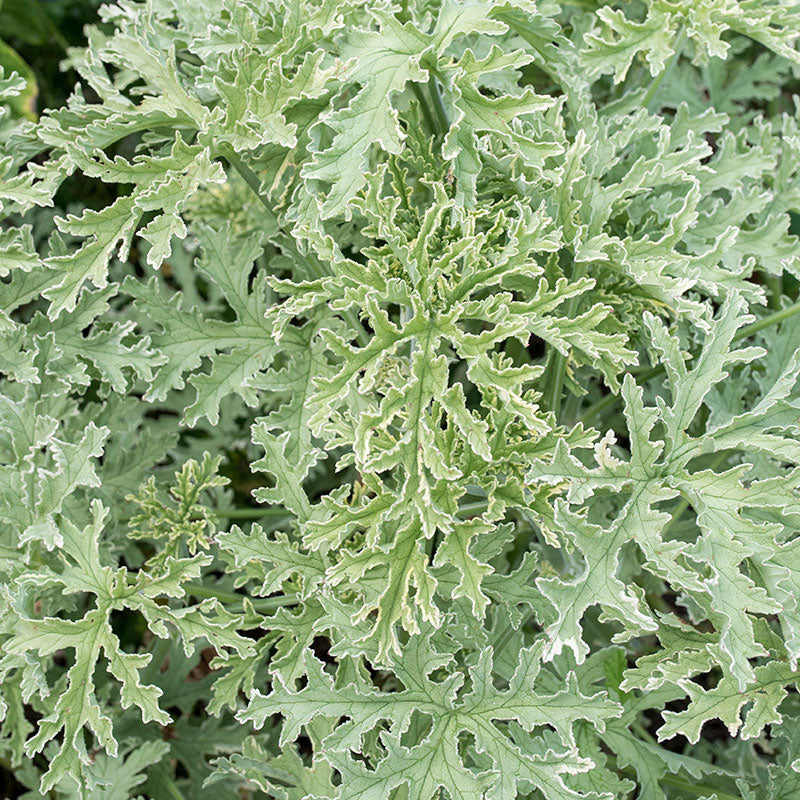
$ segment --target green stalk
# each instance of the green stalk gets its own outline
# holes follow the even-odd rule
[[[250,600],[257,611],[273,611],[284,606],[293,605],[299,601],[292,595],[283,595],[275,597],[259,598],[208,587],[201,583],[189,582],[182,585],[188,594],[201,599],[216,599],[223,603],[228,605],[240,603],[246,599]]]
[[[223,155],[230,165],[236,170],[256,196],[263,206],[270,220],[278,227],[278,218],[269,202],[261,193],[261,181],[251,168],[241,160],[231,148],[225,150]],[[293,242],[295,251],[297,246]]]
[[[159,637],[156,637],[152,653],[152,660],[153,664],[160,667],[164,662],[172,647],[173,641],[169,638],[163,639]]]
[[[556,414],[556,418],[559,419],[563,390],[563,386],[566,374],[566,356],[555,349],[551,349],[551,356],[548,360],[547,373],[548,374],[544,398],[548,408]],[[570,277],[570,281],[579,281],[585,274],[588,266],[587,262],[579,262]],[[576,314],[580,297],[571,297],[567,304],[566,317],[571,320]]]
[[[276,517],[289,519],[290,515],[284,510],[278,507],[271,507],[269,508],[244,508],[214,509],[214,513],[219,517],[225,519],[260,519],[264,517]]]
[[[432,73],[428,82],[428,88],[437,121],[439,131],[442,136],[446,136],[450,129],[450,123],[448,117],[438,86],[435,76]]]
[[[739,330],[733,337],[733,341],[737,341],[753,334],[773,325],[778,324],[792,317],[800,312],[800,301],[793,304],[771,314]]]
[[[422,91],[420,84],[415,82],[410,82],[410,88],[418,103],[427,128],[432,137],[437,134],[437,125],[429,104]]]
[[[397,163],[397,158],[394,156],[390,156],[387,162],[390,171],[398,187],[398,192],[401,203],[404,209],[409,212],[412,210],[409,202],[405,184],[401,173]]]
[[[716,796],[717,800],[743,800],[739,794],[731,794],[721,789],[717,786],[711,786],[696,781],[690,782],[672,773],[667,772],[660,778],[659,782],[676,788],[686,790],[696,797],[709,796]],[[633,766],[620,767],[615,756],[607,755],[607,765],[610,770],[619,772],[626,775],[635,775],[635,770]],[[718,776],[718,780],[730,783],[732,779],[727,776]],[[648,735],[648,739],[652,741],[652,737]]]
[[[553,411],[558,420],[563,387],[566,371],[566,358],[560,351],[552,350],[553,355],[552,362],[548,368],[548,379],[544,397],[547,408]]]
[[[685,27],[681,25],[675,44],[674,54],[668,65],[655,77],[642,100],[641,105],[646,109],[651,110],[651,105],[657,93],[664,81],[673,70],[681,55],[686,39],[686,34]]]
[[[485,512],[488,508],[488,500],[482,500],[463,504],[463,505],[458,508],[457,515],[461,518],[467,518]]]
[[[766,275],[766,284],[769,289],[769,308],[774,309],[780,309],[780,304],[783,293],[783,279],[782,275]]]
[[[450,124],[437,83],[435,76],[431,74],[427,85],[428,89],[429,101],[427,100],[420,84],[413,82],[409,85],[420,107],[426,126],[432,136],[444,136],[449,132]]]
[[[193,54],[187,51],[176,51],[176,56],[179,61],[185,62],[194,66],[200,67],[204,66],[202,60]]]
[[[720,790],[719,788],[685,780],[670,773],[666,773],[662,778],[662,782],[668,785],[691,793],[696,797],[711,796],[716,796],[717,800],[742,800],[739,794],[734,795]]]
[[[493,646],[493,658],[496,660],[510,640],[513,635],[517,630],[521,630],[529,620],[526,619],[522,624],[519,629],[515,629],[509,625],[501,632]]]
[[[800,313],[800,301],[765,317],[740,329],[733,337],[734,342],[743,339],[769,327],[780,323]],[[586,423],[593,418],[600,415],[617,403],[619,399],[618,395],[608,394],[585,411],[581,418],[581,422]],[[639,375],[637,379],[639,383],[646,383],[650,380],[663,374],[665,370],[664,365],[658,365]]]
[[[67,52],[71,45],[44,7],[40,0],[27,0],[28,7],[25,12],[33,17],[43,20],[48,32],[63,51]],[[0,0],[0,6],[4,5]]]
[[[180,790],[172,778],[162,769],[162,774],[163,786],[169,793],[172,799],[173,800],[186,800],[185,795]]]
[[[227,148],[221,154],[240,175],[262,204],[270,221],[280,228],[278,218],[268,200],[261,192],[261,182],[252,169],[239,158],[231,148]],[[317,263],[300,252],[294,239],[289,235],[284,235],[282,242],[296,259],[305,263],[315,278],[322,278],[326,274]],[[344,318],[350,326],[359,345],[363,347],[368,344],[369,338],[360,321],[352,309],[348,309],[343,312]]]

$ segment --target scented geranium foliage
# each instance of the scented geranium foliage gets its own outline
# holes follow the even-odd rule
[[[30,76],[0,66],[0,762],[3,796],[60,800],[250,798],[289,800],[790,800],[800,793],[800,106],[800,5],[792,0],[578,2],[516,0],[119,0],[106,4],[61,65],[74,88],[65,106],[30,112]]]

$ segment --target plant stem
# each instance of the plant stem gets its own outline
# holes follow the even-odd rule
[[[427,128],[431,135],[434,136],[437,134],[437,127],[436,122],[429,105],[422,91],[420,84],[411,81],[410,87],[418,103]]]
[[[800,312],[800,302],[797,302],[740,329],[733,337],[734,342],[745,338],[773,325],[779,324]],[[608,394],[585,411],[581,418],[581,422],[586,423],[593,418],[598,416],[617,403],[619,396],[614,394]],[[646,383],[650,380],[664,373],[665,369],[663,365],[658,365],[637,376],[637,382]]]
[[[168,655],[173,645],[173,641],[169,638],[164,638],[156,637],[153,647],[152,654],[152,659],[153,665],[159,668],[161,667]]]
[[[292,605],[298,602],[297,598],[292,595],[282,595],[274,597],[260,598],[208,587],[200,583],[190,582],[182,585],[184,589],[193,596],[202,599],[216,599],[225,604],[241,603],[246,599],[250,600],[257,611],[272,611],[284,606]]]
[[[258,519],[269,516],[272,517],[284,517],[288,520],[290,516],[286,511],[278,507],[272,507],[268,508],[244,508],[214,509],[214,513],[221,518],[228,519]]]
[[[783,292],[783,280],[782,275],[766,275],[766,284],[769,289],[769,308],[774,309],[780,309],[780,305]]]
[[[249,166],[242,161],[231,148],[225,150],[224,157],[233,168],[237,171],[253,192],[264,207],[270,220],[278,227],[278,219],[273,208],[266,198],[261,193],[261,182],[258,177]]]
[[[529,621],[529,617],[522,624],[519,629],[514,629],[510,624],[505,628],[498,637],[493,646],[493,656],[495,660],[497,659],[514,634],[517,630],[521,631],[524,626]]]
[[[694,796],[700,797],[704,795],[716,796],[717,800],[743,800],[739,794],[731,794],[721,789],[717,786],[712,787],[708,785],[695,781],[691,783],[672,773],[667,772],[658,780],[663,783],[677,788],[689,790]],[[631,765],[620,767],[615,756],[607,755],[607,765],[609,769],[627,775],[635,775],[635,768]],[[730,784],[732,777],[728,774],[716,777],[720,782],[724,781]],[[647,737],[652,740],[652,737]]]
[[[183,61],[194,66],[203,66],[202,60],[193,54],[187,51],[177,51],[176,56],[179,61]]]
[[[457,511],[457,515],[462,518],[467,518],[485,512],[488,508],[488,500],[482,500],[463,504]]]
[[[173,779],[166,774],[166,770],[163,773],[163,785],[167,790],[173,799],[174,800],[186,800],[185,796],[176,785]]]
[[[26,0],[29,7],[25,10],[33,16],[44,20],[46,26],[50,34],[61,49],[65,52],[70,48],[70,44],[43,5],[39,0]],[[3,2],[0,2],[0,6],[2,6]]]
[[[668,65],[654,78],[648,90],[641,101],[641,105],[646,109],[651,110],[651,105],[664,81],[672,71],[680,57],[685,43],[686,37],[685,27],[681,26],[678,36],[676,40],[674,54]]]
[[[566,357],[560,352],[554,350],[553,363],[550,365],[547,386],[547,390],[545,394],[546,407],[554,412],[558,419],[558,413],[563,389],[563,385],[566,369]]]
[[[232,148],[227,148],[221,154],[240,175],[262,204],[267,213],[268,218],[280,229],[279,220],[267,198],[261,194],[261,182],[253,170],[238,157]],[[286,234],[281,241],[296,259],[306,264],[314,277],[321,278],[326,274],[314,260],[307,257],[298,249],[297,244],[291,235]],[[343,316],[352,329],[353,334],[361,347],[368,345],[369,337],[352,309],[348,308],[343,312]]]
[[[662,782],[673,787],[687,791],[698,797],[709,796],[716,796],[717,800],[742,800],[739,794],[733,795],[720,790],[719,788],[685,780],[670,773],[666,773],[662,778]]]
[[[390,171],[398,188],[398,192],[403,208],[407,211],[411,212],[411,207],[409,203],[406,185],[401,172],[398,166],[396,157],[390,156],[387,163]]]
[[[552,363],[549,362],[547,383],[545,391],[545,400],[549,409],[559,418],[564,382],[566,374],[566,356],[559,351],[552,349]],[[574,265],[570,280],[574,282],[580,280],[584,275],[588,266],[588,262],[578,262],[576,269]],[[568,319],[573,319],[578,307],[579,297],[571,297],[567,304],[566,315]]]
[[[442,136],[446,136],[450,129],[450,124],[437,83],[435,76],[432,73],[428,82],[428,87],[437,121],[439,131]]]
[[[800,301],[793,304],[771,314],[739,330],[733,337],[733,341],[737,341],[753,334],[773,325],[778,324],[792,317],[800,312]]]

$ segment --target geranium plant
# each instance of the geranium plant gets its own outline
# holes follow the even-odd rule
[[[28,81],[13,70],[0,73],[0,579],[0,758],[9,797],[334,800],[756,800],[800,797],[800,413],[800,79],[800,6],[791,0],[640,0],[610,3],[509,0],[121,0],[107,4],[62,65],[77,80],[69,102],[31,119],[14,111]]]

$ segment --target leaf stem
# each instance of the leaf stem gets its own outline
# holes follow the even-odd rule
[[[271,507],[267,508],[243,508],[213,509],[214,513],[219,517],[225,519],[258,519],[269,516],[272,517],[284,517],[288,520],[290,516],[284,509],[277,507]]]
[[[686,33],[685,26],[681,25],[675,44],[675,48],[673,56],[668,65],[654,78],[642,100],[641,105],[646,109],[651,110],[651,105],[664,81],[673,70],[681,55],[686,39]]]
[[[658,779],[658,783],[663,783],[681,789],[685,789],[691,792],[694,796],[701,797],[705,795],[714,796],[719,800],[743,800],[739,794],[731,794],[715,786],[713,787],[696,781],[691,783],[673,773],[667,772]],[[620,766],[615,755],[607,755],[607,762],[608,768],[626,775],[636,775],[635,765]],[[724,781],[729,784],[733,777],[729,773],[716,776],[720,782]]]
[[[559,418],[566,370],[567,356],[555,349],[551,349],[552,359],[549,364],[545,398],[548,408]],[[571,282],[575,282],[581,279],[585,274],[588,266],[588,262],[579,262],[570,277]],[[571,297],[567,304],[566,313],[567,319],[573,319],[577,311],[580,297]]]
[[[773,325],[778,324],[792,317],[800,312],[800,301],[786,307],[740,329],[733,337],[733,341],[737,341],[753,334]]]
[[[167,790],[173,799],[174,800],[186,800],[185,796],[176,785],[173,779],[164,772],[163,777],[163,785]]]
[[[418,103],[427,128],[431,135],[435,136],[437,132],[437,126],[429,104],[426,99],[422,91],[420,84],[415,82],[411,82],[410,87],[413,94]]]
[[[44,20],[49,33],[64,52],[67,52],[71,45],[70,44],[43,5],[39,0],[28,0],[28,6],[27,13],[39,18]],[[4,5],[0,0],[0,6]]]
[[[521,632],[524,626],[528,622],[530,618],[523,621],[519,628],[515,629],[510,625],[506,626],[504,630],[499,635],[493,646],[493,656],[495,661],[508,643],[515,632],[519,631]]]
[[[690,792],[697,797],[710,796],[714,796],[719,800],[742,800],[740,795],[733,795],[723,791],[718,788],[685,780],[670,773],[666,773],[661,780],[665,784]]]
[[[437,78],[431,73],[428,83],[428,87],[437,121],[438,129],[442,136],[446,136],[450,130],[450,122],[438,87]]]
[[[402,206],[406,211],[411,212],[411,208],[408,197],[407,186],[404,180],[395,156],[390,156],[387,161],[389,169],[391,173],[397,188],[397,192],[400,198]]]
[[[182,585],[186,592],[199,599],[216,599],[225,604],[231,604],[240,603],[247,599],[251,601],[255,609],[259,611],[272,611],[285,606],[298,603],[297,597],[293,595],[281,595],[274,597],[260,598],[214,588],[210,588],[201,583],[189,582]]]
[[[482,500],[466,503],[458,508],[457,515],[462,518],[468,518],[477,514],[485,512],[488,508],[488,500]]]
[[[221,154],[245,181],[264,207],[271,222],[280,230],[280,225],[277,215],[269,202],[261,192],[261,182],[253,170],[238,157],[232,148],[226,148]],[[326,274],[322,268],[311,259],[305,256],[299,249],[295,240],[291,235],[285,234],[282,240],[295,258],[308,266],[314,277],[321,278]],[[343,316],[352,329],[354,337],[363,348],[369,341],[369,337],[351,307],[343,311]]]
[[[555,413],[557,418],[559,410],[566,370],[566,357],[559,351],[553,350],[553,362],[549,368],[547,387],[545,395],[546,403],[548,408]]]
[[[226,149],[223,156],[233,168],[237,171],[253,192],[264,207],[271,221],[278,225],[278,219],[271,205],[261,192],[261,182],[255,172],[236,155],[232,148]]]
[[[780,305],[783,292],[783,280],[782,275],[767,275],[765,281],[770,293],[769,300],[769,308],[774,309],[780,309]]]

